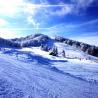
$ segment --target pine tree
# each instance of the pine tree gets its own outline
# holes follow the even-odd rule
[[[64,49],[62,52],[62,56],[65,57],[66,57]]]
[[[57,47],[53,47],[50,53],[49,54],[49,55],[58,56],[58,51]]]

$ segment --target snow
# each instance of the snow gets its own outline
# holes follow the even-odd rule
[[[40,47],[35,47],[18,49],[14,49],[6,48],[1,50],[0,53],[0,98],[98,98],[98,67],[97,58],[87,55],[80,51],[74,48],[64,44],[60,43],[55,43],[59,50],[59,56],[57,57],[52,56],[47,52],[41,50]],[[66,58],[60,56],[63,49],[66,53]]]
[[[79,50],[71,46],[63,44],[64,43],[55,43],[55,44],[58,48],[60,53],[63,49],[64,50],[66,51],[66,59],[68,62],[61,64],[53,64],[57,66],[56,67],[64,72],[68,73],[75,76],[76,77],[80,78],[86,81],[91,81],[91,82],[95,81],[93,82],[98,82],[98,58],[96,58],[86,54]]]
[[[98,59],[97,57],[95,61],[94,59],[96,58],[87,55],[82,52],[81,51],[74,48],[70,46],[62,44],[63,43],[56,43],[54,44],[58,47],[59,51],[59,57],[55,57],[48,54],[50,53],[40,50],[40,47],[36,48],[37,47],[27,48],[23,48],[22,51],[30,51],[35,54],[38,55],[40,54],[42,57],[47,58],[50,60],[57,60],[61,62],[52,62],[51,66],[54,66],[60,70],[66,73],[68,73],[75,76],[75,77],[83,79],[83,80],[93,82],[93,81],[98,82]],[[62,50],[65,50],[66,51],[66,55],[67,57],[65,58],[61,57],[60,53],[61,53]],[[88,58],[91,57],[91,59]]]

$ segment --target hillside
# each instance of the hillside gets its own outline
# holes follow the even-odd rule
[[[9,40],[1,38],[0,39],[0,44],[1,42],[0,47],[5,47],[16,48],[31,47],[33,46],[36,47],[44,45],[44,46],[48,46],[49,49],[53,48],[54,45],[52,44],[55,42],[59,42],[64,43],[71,46],[75,47],[75,48],[80,50],[88,54],[93,56],[98,57],[98,47],[94,46],[84,43],[72,40],[66,38],[60,37],[59,36],[54,38],[55,39],[52,39],[46,35],[40,34],[33,34],[35,35],[31,35],[26,37],[11,39],[7,39]]]
[[[0,98],[98,98],[98,92],[97,94],[98,88],[98,58],[93,56],[89,55],[81,50],[81,49],[74,46],[73,43],[71,46],[69,43],[65,43],[65,37],[63,42],[61,39],[63,38],[59,37],[58,39],[52,39],[45,35],[39,34],[35,34],[37,35],[31,35],[23,38],[11,39],[9,40],[1,38],[0,42],[1,40],[0,46],[1,44],[0,53]],[[69,38],[66,41],[70,42]]]
[[[90,55],[92,55],[98,57],[98,47],[91,45],[81,42],[76,41],[69,39],[61,37],[59,37],[59,36],[55,38],[56,41],[64,43],[74,47]]]
[[[98,73],[97,75],[98,69],[98,63],[95,62],[91,60],[82,60],[74,59],[59,57],[52,56],[48,54],[48,52],[43,51],[38,47],[33,47],[29,48],[15,49],[6,48],[0,52],[0,98],[47,98],[66,98],[64,97],[68,98],[72,97],[73,98],[96,98],[98,97],[97,90],[98,90],[97,79]],[[57,47],[63,46],[58,43],[54,43],[59,46]]]

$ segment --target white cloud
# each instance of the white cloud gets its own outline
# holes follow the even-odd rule
[[[62,33],[64,31],[66,32],[66,31],[70,31],[71,28],[72,30],[80,26],[84,25],[89,24],[89,22],[88,23],[84,23],[84,24],[78,24],[78,25],[67,25],[65,26],[65,24],[62,25],[58,25],[59,26],[53,27],[53,29],[52,28],[50,29],[49,28],[39,28],[40,23],[37,21],[37,17],[40,17],[40,15],[39,16],[36,16],[36,13],[39,13],[40,12],[40,13],[42,12],[44,18],[45,17],[44,15],[47,14],[49,16],[49,15],[56,15],[57,16],[67,15],[68,14],[74,13],[78,8],[82,7],[82,8],[88,7],[93,2],[93,0],[71,0],[75,2],[75,4],[73,3],[73,4],[65,4],[65,3],[59,2],[58,4],[53,5],[49,4],[49,2],[46,2],[44,3],[44,1],[47,1],[47,0],[41,0],[41,3],[40,4],[34,4],[29,2],[25,2],[24,0],[8,0],[6,1],[6,0],[0,0],[0,15],[14,16],[17,17],[16,15],[20,14],[20,11],[21,13],[25,13],[26,16],[24,16],[26,20],[26,18],[29,25],[31,25],[30,27],[32,26],[32,28],[26,28],[26,29],[30,29],[31,30],[31,29],[47,29],[48,30],[49,29],[50,31],[53,31],[53,32],[60,32],[60,30],[62,30]],[[7,21],[3,20],[2,19],[0,20],[0,26],[5,26],[7,24]],[[61,9],[51,10],[57,7]],[[36,16],[35,18],[33,16]],[[41,21],[44,21],[44,20],[41,20]],[[20,30],[24,28],[21,28]],[[91,21],[90,23],[92,23]],[[12,34],[11,32],[10,34]],[[36,21],[35,18],[36,18]],[[4,31],[1,31],[4,32]],[[9,35],[12,36],[12,35]],[[76,6],[78,6],[76,7]],[[21,14],[22,15],[22,14]],[[49,17],[48,17],[49,18]],[[9,31],[10,32],[10,31]],[[4,33],[5,34],[5,33]],[[7,35],[8,36],[8,35]]]
[[[33,30],[34,27],[34,29],[38,29],[40,24],[37,22],[35,22],[32,16],[28,16],[27,19],[28,24],[31,24]]]
[[[90,7],[90,4],[95,0],[71,0],[76,6],[76,8],[83,8],[84,9],[88,7],[89,5]]]
[[[24,6],[24,7],[23,11],[28,14],[32,15],[36,14],[36,13],[42,6],[39,4],[34,4],[27,2],[26,2]]]
[[[17,6],[23,4],[23,0],[6,0],[8,1],[4,0],[0,0],[0,6]]]
[[[30,3],[29,2],[25,3],[24,12],[30,14],[30,15],[34,15],[38,12],[43,11],[42,13],[46,13],[48,15],[59,15],[59,16],[68,14],[72,13],[74,5],[73,7],[73,4],[66,4],[61,2],[57,4],[50,4],[47,2],[43,3],[45,2],[42,2],[44,0],[41,0],[41,2],[40,4],[36,4]],[[55,10],[54,11],[55,8],[60,8]]]
[[[24,5],[24,1],[22,0],[6,0],[8,1],[4,0],[0,0],[0,15],[7,16],[11,16],[15,15],[19,12],[20,12],[21,7]]]
[[[27,21],[28,23],[33,25],[34,28],[36,24],[33,19],[32,16],[28,16],[27,19]]]
[[[90,7],[90,4],[95,0],[70,0],[73,2],[69,4],[67,3],[63,3],[65,2],[60,1],[56,4],[52,5],[54,4],[50,5],[52,4],[49,4],[49,2],[46,2],[44,5],[43,0],[40,1],[42,1],[42,4],[38,5],[39,6],[41,7],[39,8],[46,8],[45,11],[46,11],[48,15],[56,15],[60,16],[74,13],[77,14],[79,13],[80,9],[86,9],[89,5]],[[61,9],[52,10],[50,10],[55,8],[57,7]],[[48,1],[46,0],[44,0],[44,1]]]
[[[16,32],[6,29],[0,29],[0,37],[7,39],[13,38],[20,37],[20,36],[21,35]]]
[[[5,26],[9,23],[5,20],[3,19],[2,19],[0,19],[0,27]]]
[[[61,4],[63,5],[56,5],[61,8],[59,9],[58,9],[55,11],[50,11],[49,14],[52,15],[56,15],[60,16],[64,15],[71,14],[73,10],[73,6],[70,4]],[[54,7],[55,7],[55,6],[54,5]]]

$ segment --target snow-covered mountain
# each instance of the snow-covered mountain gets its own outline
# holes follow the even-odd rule
[[[36,35],[31,35],[26,37],[11,39],[6,39],[0,38],[0,47],[6,47],[15,48],[13,47],[18,48],[26,47],[33,46],[41,46],[41,44],[45,44],[50,38],[48,36],[41,34],[34,34]]]
[[[0,39],[0,47],[13,47],[17,48],[30,47],[34,46],[37,47],[42,45],[46,46],[47,44],[48,48],[52,49],[51,48],[53,47],[53,43],[56,42],[61,42],[74,47],[90,55],[92,55],[98,57],[98,47],[94,46],[84,43],[72,40],[66,38],[60,37],[59,36],[54,38],[55,39],[52,39],[46,35],[40,34],[33,34],[35,35],[31,35],[26,37],[11,39],[10,40],[8,39],[9,40],[1,38]]]
[[[45,35],[41,34],[34,34],[36,35],[32,35],[22,38],[12,39],[8,40],[0,38],[0,90],[0,98],[98,98],[98,92],[97,94],[98,88],[98,57],[89,55],[83,51],[81,51],[81,47],[77,47],[78,45],[75,46],[75,42],[76,41],[72,41],[74,44],[71,45],[69,44],[71,40],[60,37],[53,39],[52,39]]]

